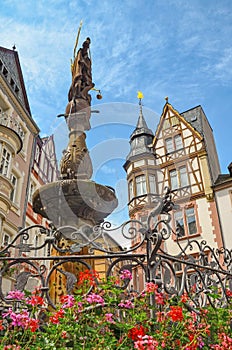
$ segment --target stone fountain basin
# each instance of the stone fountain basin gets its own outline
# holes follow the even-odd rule
[[[95,225],[103,222],[105,217],[112,213],[115,208],[117,207],[118,203],[114,190],[110,187],[95,183],[94,181],[86,179],[66,179],[47,184],[36,190],[33,196],[33,211],[50,220],[57,227],[64,225],[72,225],[79,226],[84,223],[91,225]]]

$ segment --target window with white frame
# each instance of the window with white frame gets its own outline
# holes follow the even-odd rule
[[[35,154],[35,160],[38,164],[40,159],[41,150],[39,146],[40,145],[36,145]]]
[[[15,202],[16,198],[17,184],[18,181],[16,180],[18,180],[16,176],[13,174],[11,174],[11,182],[13,187],[10,194],[10,200],[13,202]]]
[[[129,200],[131,200],[132,199],[134,195],[133,187],[133,183],[132,179],[129,183]]]
[[[137,196],[142,195],[147,193],[146,183],[146,179],[145,175],[141,175],[136,177],[136,194]]]
[[[165,139],[165,144],[167,153],[170,153],[178,150],[183,148],[183,145],[182,136],[179,134],[172,137],[168,137],[170,138]]]
[[[180,187],[184,187],[189,185],[188,178],[188,176],[186,166],[182,166],[184,167],[180,167],[179,170],[179,183]]]
[[[11,153],[6,149],[8,148],[3,147],[2,150],[0,157],[0,174],[5,175],[3,176],[9,177],[10,166],[11,160]]]
[[[168,138],[165,140],[166,148],[167,153],[173,152],[174,151],[174,147],[173,140],[170,136],[170,138]]]
[[[186,215],[186,221],[188,233],[189,235],[194,234],[198,233],[197,232],[196,219],[194,209],[193,207],[186,209],[185,213]]]
[[[150,193],[155,194],[157,193],[156,184],[156,179],[155,175],[149,175],[149,181]]]
[[[179,150],[179,149],[183,148],[183,143],[182,138],[180,134],[176,135],[174,137],[175,150]]]
[[[174,169],[169,172],[170,177],[170,181],[171,189],[174,190],[178,189],[179,188],[185,187],[189,185],[189,181],[188,177],[187,170],[186,166],[183,166],[178,169]]]
[[[174,213],[175,227],[175,231],[178,235],[178,237],[186,236],[185,235],[185,229],[184,220],[183,211],[179,211]]]
[[[174,168],[174,170],[171,170],[169,174],[170,174],[170,177],[171,189],[174,190],[178,188],[178,179],[177,172]]]
[[[183,209],[179,211],[174,213],[175,228],[175,232],[177,232],[179,237],[187,236],[195,234],[197,234],[197,228],[195,211],[194,207],[190,207],[188,208],[183,208]]]

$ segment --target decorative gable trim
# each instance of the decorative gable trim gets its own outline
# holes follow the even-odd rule
[[[157,128],[153,141],[153,146],[155,146],[161,131],[163,127],[164,121],[168,113],[170,117],[170,112],[172,112],[185,126],[191,130],[194,135],[200,139],[200,141],[203,141],[203,136],[195,129],[193,127],[190,123],[188,123],[182,115],[178,113],[178,111],[174,109],[172,105],[167,102],[164,106],[162,114],[160,118],[160,121]]]

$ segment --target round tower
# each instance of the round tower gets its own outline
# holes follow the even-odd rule
[[[152,202],[157,193],[157,184],[155,172],[155,157],[151,147],[154,135],[152,131],[148,128],[147,124],[143,115],[142,99],[143,97],[142,93],[138,93],[139,103],[139,115],[136,127],[130,137],[130,151],[126,159],[124,166],[125,171],[127,172],[128,192],[128,200],[129,214],[130,218],[138,219],[142,222],[146,220],[148,211],[154,206]]]

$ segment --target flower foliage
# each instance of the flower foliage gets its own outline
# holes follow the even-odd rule
[[[114,349],[129,350],[133,349],[146,350],[159,350],[178,349],[185,350],[212,349],[217,350],[232,349],[231,324],[231,312],[230,307],[215,309],[210,305],[204,308],[195,309],[188,295],[168,297],[152,282],[147,283],[145,290],[139,295],[128,293],[120,288],[113,278],[96,285],[95,281],[97,273],[88,271],[84,271],[81,276],[83,281],[74,295],[63,295],[56,309],[52,311],[46,306],[45,302],[38,292],[31,295],[15,290],[8,293],[7,298],[14,301],[14,306],[6,310],[0,318],[0,349],[35,350],[97,349]],[[130,271],[123,270],[120,280],[130,280],[131,276]],[[91,286],[91,292],[85,296],[86,285]]]

